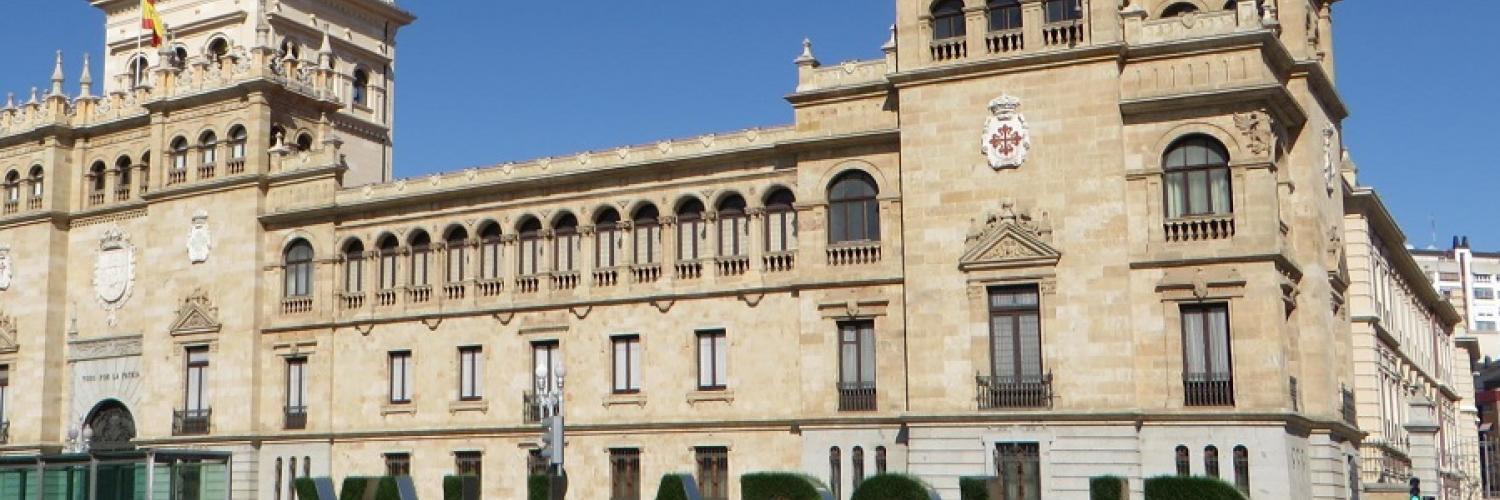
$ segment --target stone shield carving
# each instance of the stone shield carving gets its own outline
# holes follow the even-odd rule
[[[0,246],[0,291],[8,290],[11,287],[13,278],[13,264],[10,246]]]
[[[133,285],[134,271],[134,248],[129,242],[125,233],[118,228],[109,228],[101,238],[99,252],[96,259],[93,279],[94,289],[102,307],[109,312],[108,321],[112,326],[115,322],[115,313],[128,299]]]
[[[1031,145],[1029,130],[1023,115],[1019,113],[1020,99],[1007,95],[1003,95],[989,102],[989,109],[991,116],[987,117],[981,144],[982,151],[992,169],[1014,168],[1022,165],[1028,156]]]
[[[206,262],[209,257],[212,246],[212,237],[207,226],[208,216],[205,211],[200,210],[194,214],[187,240],[187,249],[190,262],[195,264]]]

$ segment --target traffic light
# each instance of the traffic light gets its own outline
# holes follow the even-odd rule
[[[1412,477],[1409,481],[1410,488],[1409,492],[1411,500],[1422,500],[1421,497],[1420,479],[1416,477]]]
[[[563,420],[562,416],[552,416],[544,420],[543,428],[541,456],[546,459],[549,466],[562,466],[564,459],[564,449]]]

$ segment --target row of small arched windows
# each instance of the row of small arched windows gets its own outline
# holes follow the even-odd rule
[[[1249,495],[1249,460],[1248,449],[1242,445],[1233,447],[1233,469],[1235,486],[1242,494]],[[1203,475],[1214,478],[1221,478],[1219,450],[1216,446],[1210,445],[1203,449]],[[1175,459],[1176,475],[1181,476],[1192,476],[1191,450],[1185,445],[1178,445],[1175,450]]]
[[[13,169],[6,173],[4,179],[5,201],[9,204],[18,203],[22,193],[22,180],[20,172]],[[30,196],[34,199],[38,199],[42,196],[44,171],[42,165],[36,165],[30,168],[26,181],[29,186]]]
[[[170,157],[172,171],[182,171],[187,169],[191,150],[195,148],[199,151],[201,165],[214,165],[218,159],[218,152],[219,139],[215,131],[209,130],[200,134],[196,143],[191,145],[186,137],[178,136],[170,142]],[[229,131],[228,149],[229,160],[234,161],[244,160],[247,153],[246,145],[247,137],[247,131],[243,126],[235,125]]]
[[[843,499],[842,486],[843,458],[841,448],[834,446],[829,449],[829,479],[828,484],[834,499]],[[865,478],[865,452],[863,447],[857,446],[850,449],[851,483],[855,490]],[[875,469],[875,475],[881,475],[887,473],[887,455],[885,446],[877,446],[874,451]]]
[[[736,257],[749,255],[750,225],[745,198],[733,192],[716,201],[717,238],[711,238],[705,203],[693,196],[679,200],[674,210],[677,260],[692,261],[713,257]],[[404,260],[408,286],[430,285],[435,241],[426,230],[415,230],[406,237],[405,246],[394,234],[386,233],[375,239],[372,253],[359,238],[346,239],[339,251],[344,261],[344,292],[364,292],[365,257],[374,256],[379,290],[396,288]],[[661,264],[663,217],[656,205],[647,201],[630,210],[628,226],[620,211],[608,206],[594,213],[594,267],[601,269],[624,265],[627,254],[632,265]],[[829,243],[834,244],[880,241],[878,188],[870,174],[853,169],[835,178],[828,190]],[[473,239],[465,227],[453,224],[441,236],[447,256],[444,280],[457,283],[472,277],[464,249],[472,243],[478,247],[477,271],[472,279],[493,280],[502,277],[502,228],[496,221],[481,223]],[[764,197],[763,247],[767,253],[795,251],[797,235],[795,196],[788,188],[775,188]],[[549,271],[568,272],[579,270],[581,240],[579,218],[569,211],[551,218]],[[513,228],[518,247],[515,261],[517,275],[528,276],[543,272],[542,262],[549,237],[540,218],[527,214]],[[290,244],[284,254],[287,296],[305,296],[311,294],[313,247],[307,240],[299,238]],[[632,237],[628,249],[625,236],[627,229]]]
[[[933,38],[938,40],[962,37],[967,34],[967,30],[964,9],[964,0],[939,0],[933,4],[931,11],[932,19]],[[1022,28],[1022,12],[1020,0],[988,0],[985,7],[989,31],[1002,31]],[[1043,0],[1044,20],[1048,23],[1071,21],[1083,18],[1083,10],[1081,0]]]

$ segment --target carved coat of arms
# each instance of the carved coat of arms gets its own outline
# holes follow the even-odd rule
[[[13,264],[11,254],[11,249],[7,246],[0,246],[0,291],[8,290],[12,284],[13,276]]]
[[[200,210],[194,214],[187,240],[187,249],[190,262],[195,264],[206,262],[209,257],[212,246],[212,237],[207,226],[208,216],[205,211]]]
[[[980,148],[993,169],[1011,168],[1018,167],[1027,159],[1031,145],[1029,130],[1024,118],[1019,112],[1020,100],[1007,94],[990,101],[988,108],[992,116],[987,118]]]
[[[123,231],[117,228],[111,228],[101,237],[100,246],[95,265],[93,280],[94,288],[102,307],[109,312],[108,322],[113,325],[115,321],[115,311],[119,309],[129,297],[134,277],[134,250]]]

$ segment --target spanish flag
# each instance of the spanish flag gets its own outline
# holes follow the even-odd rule
[[[165,35],[165,26],[155,6],[157,0],[141,0],[142,20],[142,28],[151,31],[152,37],[152,47],[159,47]]]

